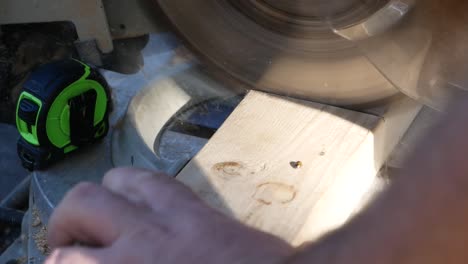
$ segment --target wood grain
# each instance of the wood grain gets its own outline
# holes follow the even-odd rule
[[[295,245],[318,237],[344,223],[354,211],[370,188],[387,154],[375,152],[376,142],[373,131],[386,131],[383,118],[372,115],[319,104],[270,95],[252,90],[204,148],[184,169],[177,178],[198,193],[208,204],[249,225],[279,236]],[[392,145],[380,143],[379,152],[387,151]],[[300,167],[290,163],[301,161]]]

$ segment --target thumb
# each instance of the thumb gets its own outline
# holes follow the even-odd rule
[[[108,254],[108,249],[95,249],[80,247],[70,247],[66,248],[61,248],[54,250],[50,256],[46,260],[43,264],[95,264],[114,263],[107,257],[112,255]]]

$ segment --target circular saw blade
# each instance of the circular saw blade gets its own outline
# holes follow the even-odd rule
[[[336,33],[354,42],[383,75],[405,94],[414,99],[437,110],[445,110],[451,103],[454,98],[459,99],[468,95],[468,49],[466,45],[468,41],[468,17],[465,12],[468,8],[468,1],[452,0],[392,0],[376,14],[365,20],[348,28],[334,27]],[[382,35],[382,28],[387,28],[393,26]]]
[[[238,1],[222,0],[158,0],[160,6],[176,28],[192,47],[208,61],[255,89],[279,94],[337,105],[362,105],[382,100],[395,95],[397,91],[375,68],[352,42],[334,34],[325,20],[311,13],[290,14],[292,2],[288,1],[288,10],[281,9],[282,1],[264,1],[242,0]],[[332,21],[339,23],[353,23],[369,13],[380,4],[383,0],[371,0],[361,1],[347,0],[364,6],[351,5],[351,9],[343,4],[339,4],[339,13],[335,14],[328,7],[324,14],[327,18],[336,16]],[[320,12],[320,8],[315,8],[313,12]],[[294,1],[303,4],[309,1]]]

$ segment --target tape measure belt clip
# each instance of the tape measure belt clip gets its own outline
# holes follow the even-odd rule
[[[78,96],[74,97],[69,100],[70,112],[70,134],[71,144],[75,146],[81,146],[89,143],[90,139],[93,139],[95,134],[97,130],[94,125],[94,121],[95,111],[96,106],[97,94],[95,90],[88,90],[88,91]]]

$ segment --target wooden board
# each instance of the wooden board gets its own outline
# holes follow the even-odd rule
[[[398,143],[388,160],[388,166],[395,168],[402,168],[406,160],[412,153],[415,148],[431,129],[434,126],[442,119],[443,115],[442,113],[432,109],[428,107],[424,107],[419,113],[400,141]]]
[[[403,115],[393,113],[386,119],[372,115],[319,104],[270,95],[252,90],[204,148],[184,169],[177,178],[195,191],[210,205],[247,224],[279,236],[296,245],[315,238],[343,224],[359,205],[361,200],[371,187],[383,162],[411,122],[419,109],[414,102],[397,102],[391,109],[402,111],[406,105],[416,112]],[[301,160],[302,167],[296,169],[289,163]],[[385,135],[385,142],[379,141],[374,133]],[[386,123],[398,123],[398,129],[388,127]],[[389,130],[395,135],[389,137]]]

